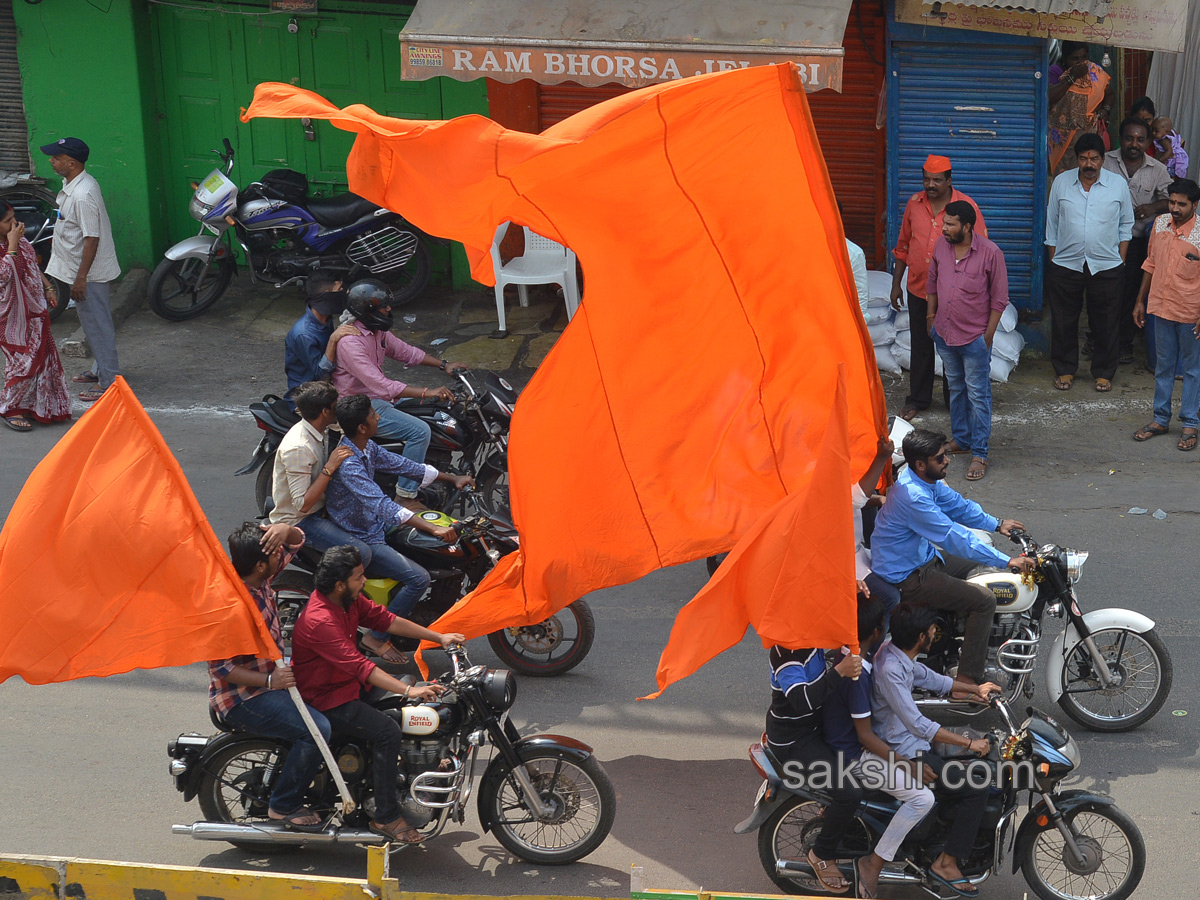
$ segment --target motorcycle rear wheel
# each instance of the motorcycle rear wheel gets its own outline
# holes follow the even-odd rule
[[[823,805],[813,800],[792,794],[767,820],[758,830],[758,847],[761,864],[766,874],[779,889],[789,894],[836,896],[825,890],[815,875],[807,876],[799,874],[795,877],[783,877],[775,867],[778,859],[805,861],[822,823]],[[870,848],[871,842],[861,821],[855,817],[842,839],[843,846],[860,848],[864,854]]]
[[[1116,806],[1077,809],[1068,819],[1082,850],[1096,855],[1088,868],[1093,870],[1084,874],[1075,870],[1061,833],[1052,825],[1036,834],[1024,847],[1019,866],[1027,882],[1042,900],[1125,900],[1136,890],[1144,873],[1146,854],[1144,841],[1135,823]]]
[[[595,636],[595,620],[588,604],[582,600],[577,600],[558,613],[535,625],[506,628],[487,635],[492,649],[504,664],[520,674],[537,677],[545,677],[561,675],[576,667],[587,656]]]
[[[1141,634],[1126,628],[1114,627],[1093,632],[1096,645],[1112,669],[1114,662],[1121,679],[1120,684],[1110,689],[1102,688],[1094,672],[1092,658],[1083,642],[1076,644],[1063,662],[1062,683],[1065,690],[1058,703],[1068,716],[1090,730],[1108,733],[1124,732],[1138,727],[1156,715],[1169,695],[1173,679],[1173,667],[1169,652],[1155,629]]]
[[[509,488],[509,473],[505,471],[492,471],[481,479],[478,486],[481,502],[489,512],[511,519],[511,508]]]
[[[221,248],[222,254],[210,262],[193,258],[178,260],[163,259],[151,275],[147,290],[148,305],[159,316],[170,321],[183,321],[199,315],[215,303],[226,291],[236,271],[236,264],[227,249]],[[199,285],[202,274],[205,282]]]
[[[430,253],[424,239],[419,236],[416,249],[405,266],[392,272],[383,273],[380,277],[392,291],[394,306],[401,306],[418,296],[428,284],[432,267]]]
[[[277,774],[282,763],[283,748],[276,742],[264,738],[236,743],[219,752],[205,765],[197,796],[205,821],[239,824],[267,819],[272,785],[265,780],[272,770]],[[237,841],[230,841],[236,848],[257,853],[289,852],[299,848],[292,845]]]
[[[481,789],[489,792],[481,799],[490,813],[495,837],[506,849],[523,860],[542,865],[560,865],[576,862],[595,850],[609,834],[615,817],[616,795],[611,782],[603,768],[593,756],[574,761],[553,750],[544,750],[524,756],[523,763],[543,802],[549,802],[555,811],[551,821],[541,821],[526,809],[522,793],[507,764],[503,764],[496,778],[487,780]]]

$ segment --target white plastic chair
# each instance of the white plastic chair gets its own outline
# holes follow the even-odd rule
[[[511,260],[506,264],[501,263],[500,246],[511,222],[504,222],[497,228],[490,251],[495,275],[495,294],[500,332],[506,330],[504,289],[507,284],[517,285],[521,307],[528,307],[527,285],[555,283],[562,286],[569,321],[573,317],[580,299],[576,270],[576,255],[572,250],[523,226],[525,245],[524,254]]]

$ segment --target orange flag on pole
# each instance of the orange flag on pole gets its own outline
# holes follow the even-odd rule
[[[509,447],[511,501],[522,545],[433,627],[477,637],[505,626],[536,623],[592,590],[632,581],[655,569],[727,550],[785,497],[806,487],[821,448],[842,363],[847,401],[846,428],[851,479],[866,472],[885,427],[884,401],[873,349],[858,306],[836,204],[796,68],[788,63],[698,77],[635,91],[584,111],[538,135],[513,132],[477,115],[441,122],[394,120],[359,104],[340,109],[317,95],[283,84],[260,84],[244,121],[258,116],[325,119],[358,135],[346,166],[351,190],[400,213],[427,232],[463,242],[478,279],[493,282],[488,250],[498,223],[510,220],[572,247],[582,263],[586,289],[581,307],[523,393],[513,416]],[[828,529],[807,521],[801,538],[833,559],[840,551]],[[848,479],[837,488],[848,509]]]
[[[17,674],[33,685],[250,654],[275,659],[280,653],[254,603],[208,523],[175,458],[123,379],[119,379],[71,429],[31,473],[0,533],[0,683]]]

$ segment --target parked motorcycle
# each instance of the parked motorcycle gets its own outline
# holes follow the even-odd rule
[[[498,374],[484,370],[455,370],[459,384],[454,390],[454,400],[449,404],[434,400],[402,399],[396,404],[399,409],[426,422],[431,430],[431,440],[425,461],[439,470],[472,475],[477,482],[477,495],[488,509],[510,518],[507,461],[508,428],[518,395],[512,385]],[[250,404],[250,410],[257,425],[264,433],[249,463],[234,474],[243,475],[258,471],[255,484],[255,502],[260,515],[267,514],[271,498],[275,454],[284,434],[300,419],[284,400],[274,395],[266,395],[261,401]],[[458,514],[467,513],[461,494],[444,482],[435,482],[422,490],[422,500],[430,507]],[[394,491],[395,477],[381,473],[377,479],[387,492]],[[399,454],[403,444],[383,441],[380,446]]]
[[[237,271],[233,240],[241,250],[252,280],[283,286],[300,281],[317,268],[345,272],[349,278],[370,274],[390,284],[397,306],[413,298],[425,287],[430,274],[429,238],[397,214],[350,193],[329,197],[309,197],[306,175],[290,170],[273,170],[241,191],[229,177],[233,167],[234,150],[226,137],[223,152],[215,151],[225,166],[214,170],[197,186],[188,211],[201,225],[201,232],[172,246],[154,271],[148,285],[148,304],[159,316],[176,322],[198,316],[225,292]]]
[[[573,738],[557,735],[520,736],[509,717],[518,685],[510,672],[471,665],[465,648],[456,644],[447,651],[453,670],[436,680],[449,688],[436,702],[407,701],[393,694],[374,704],[399,724],[403,733],[399,787],[404,817],[428,840],[438,836],[449,822],[464,823],[480,747],[489,742],[496,751],[479,782],[478,813],[481,825],[515,856],[536,864],[564,864],[577,861],[596,849],[605,840],[614,822],[616,799],[612,784],[592,748]],[[288,845],[345,843],[384,844],[388,839],[368,829],[374,809],[371,747],[356,739],[335,739],[330,747],[356,804],[355,811],[343,817],[337,789],[324,763],[309,793],[307,806],[329,814],[319,833],[299,832],[267,819],[269,799],[289,744],[246,732],[225,732],[209,737],[191,732],[169,742],[170,772],[186,801],[198,797],[205,821],[173,827],[173,832],[202,840],[227,841],[239,847],[258,851]]]
[[[1027,720],[1015,726],[1008,701],[994,696],[991,705],[999,712],[1005,726],[989,735],[993,786],[971,856],[960,869],[973,885],[999,873],[1010,852],[1014,874],[1018,869],[1037,895],[1044,900],[1090,897],[1094,900],[1124,900],[1136,891],[1145,869],[1146,849],[1137,824],[1106,795],[1088,790],[1059,790],[1059,783],[1080,765],[1079,748],[1067,732],[1048,715],[1029,707]],[[786,893],[827,894],[806,859],[822,824],[829,796],[818,790],[785,783],[786,771],[763,739],[749,748],[750,759],[763,779],[751,815],[734,829],[739,835],[757,830],[760,860],[769,878]],[[938,897],[940,885],[929,876],[930,865],[941,854],[953,818],[940,803],[906,837],[895,862],[885,864],[878,883],[917,885]],[[851,860],[870,853],[901,803],[881,791],[869,791],[842,838],[836,855],[844,878],[853,882]],[[1015,829],[1020,795],[1029,790],[1031,809]]]
[[[476,586],[503,556],[516,550],[520,541],[513,525],[480,502],[475,491],[463,490],[467,504],[475,507],[475,515],[459,520],[432,509],[418,514],[433,524],[457,529],[459,540],[451,545],[408,524],[388,533],[387,542],[400,553],[427,569],[431,578],[430,590],[405,618],[429,626]],[[595,620],[588,604],[582,598],[538,624],[505,628],[487,635],[490,646],[503,663],[521,674],[532,676],[558,676],[574,668],[586,657],[595,638]],[[314,588],[313,575],[322,554],[304,548],[293,560],[293,567],[281,572],[274,580],[285,646],[289,646],[293,626]],[[374,602],[386,607],[401,586],[392,579],[368,579],[364,591]],[[393,636],[392,643],[404,649],[416,649],[417,642]]]

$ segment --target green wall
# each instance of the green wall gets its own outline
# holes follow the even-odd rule
[[[87,167],[100,183],[111,219],[117,253],[124,271],[136,266],[153,267],[157,260],[154,248],[161,242],[154,223],[162,221],[151,212],[159,207],[153,198],[161,183],[153,137],[147,134],[153,84],[143,57],[149,45],[144,7],[138,0],[55,0],[34,5],[22,2],[12,4],[18,31],[18,54],[35,171],[56,189],[60,184],[38,146],[65,136],[79,137],[90,145],[91,155]]]

